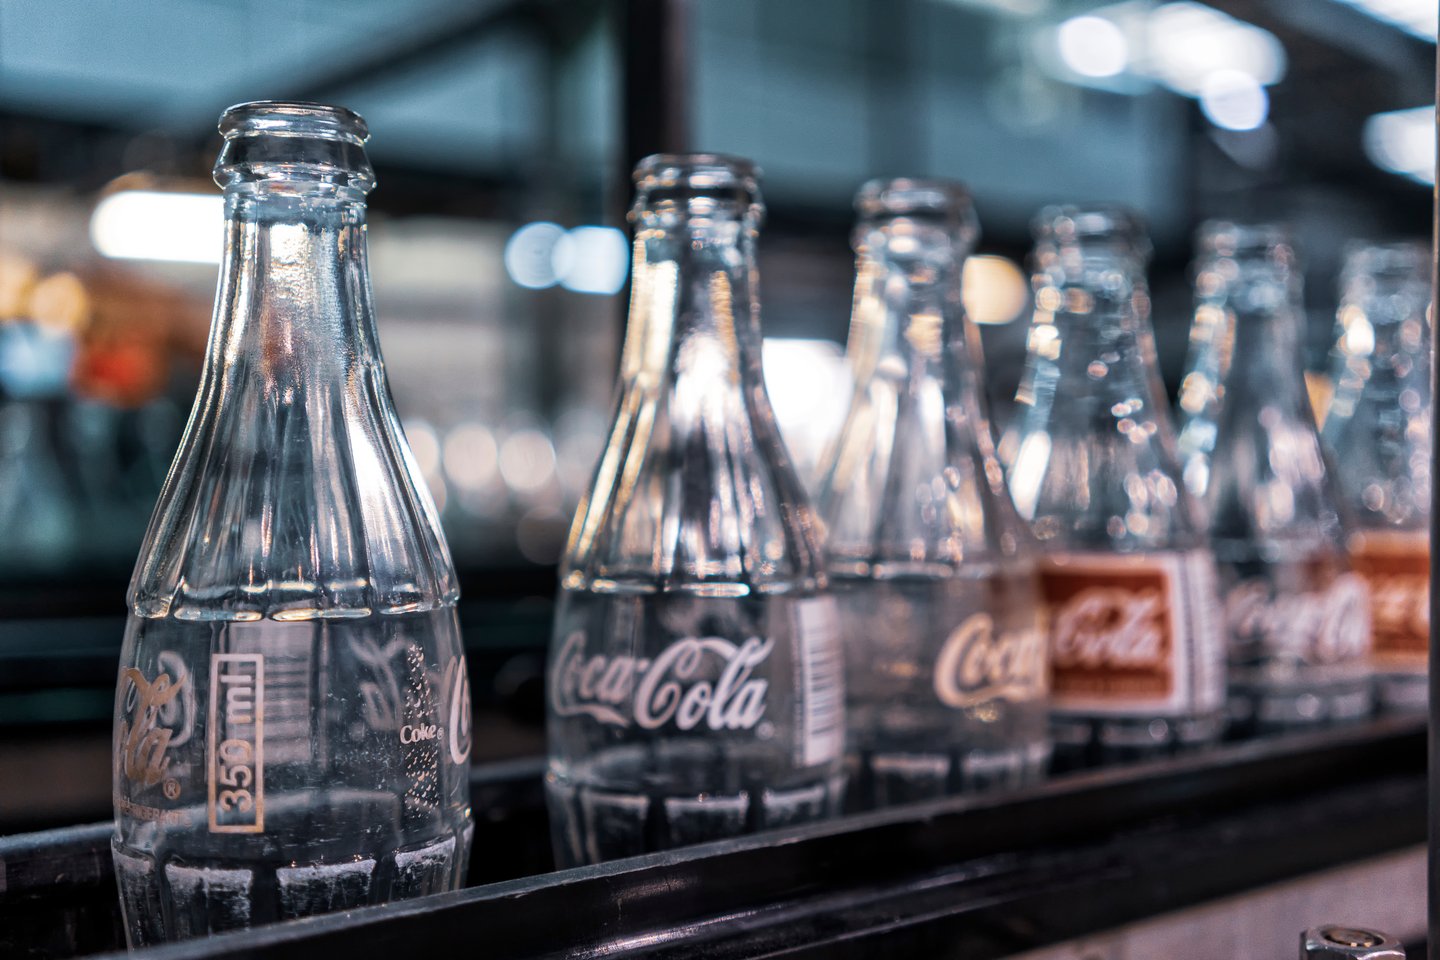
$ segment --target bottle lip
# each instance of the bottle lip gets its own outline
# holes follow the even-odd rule
[[[1240,253],[1269,253],[1280,249],[1293,251],[1292,230],[1287,223],[1275,222],[1244,222],[1225,220],[1210,220],[1201,224],[1196,232],[1195,241],[1197,248],[1206,254],[1230,256]]]
[[[706,191],[741,189],[756,193],[762,173],[753,161],[742,157],[715,153],[660,153],[645,157],[634,168],[632,178],[638,190],[685,188]]]
[[[359,114],[345,107],[302,101],[267,100],[240,103],[227,108],[220,117],[218,129],[227,140],[252,135],[300,136],[341,141],[363,146],[369,136],[368,124]]]
[[[962,182],[941,178],[920,178],[899,177],[872,179],[861,186],[855,195],[854,206],[861,219],[916,216],[941,218],[953,221],[964,239],[974,240],[978,237],[979,227],[972,194]]]
[[[1381,241],[1353,241],[1345,246],[1343,273],[1350,274],[1363,272],[1406,273],[1421,276],[1428,281],[1432,265],[1431,245],[1426,241],[1397,239]]]
[[[1112,204],[1074,205],[1049,205],[1040,211],[1032,222],[1032,231],[1037,239],[1070,242],[1094,239],[1120,239],[1134,244],[1143,252],[1148,253],[1149,243],[1145,223],[1140,214],[1125,206]]]

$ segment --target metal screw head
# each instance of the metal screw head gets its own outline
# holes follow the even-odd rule
[[[1380,936],[1372,932],[1363,930],[1343,927],[1328,927],[1321,930],[1323,937],[1333,943],[1347,947],[1374,947],[1379,945],[1382,941]]]
[[[1306,930],[1301,939],[1301,960],[1405,960],[1405,954],[1402,944],[1380,932],[1346,925],[1330,924]]]

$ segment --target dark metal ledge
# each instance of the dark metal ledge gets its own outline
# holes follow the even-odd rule
[[[571,957],[679,958],[928,956],[982,960],[996,958],[1422,842],[1425,836],[1424,723],[1419,717],[1382,719],[1348,730],[1230,745],[1206,755],[1067,777],[1022,793],[991,800],[954,800],[839,821],[781,835],[760,835],[588,868],[493,882],[446,896],[294,922],[147,951],[156,960],[206,957],[309,960],[318,951],[343,953],[350,960],[408,955],[463,943],[483,945],[485,954],[510,958]],[[0,957],[57,958],[116,946],[106,824],[0,840],[0,940]],[[476,770],[476,882],[546,862],[548,848],[536,763]],[[34,934],[54,932],[43,945]]]

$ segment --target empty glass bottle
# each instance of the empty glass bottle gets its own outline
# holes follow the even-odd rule
[[[1373,658],[1381,701],[1392,708],[1422,708],[1426,703],[1429,624],[1429,526],[1431,491],[1431,384],[1430,249],[1419,242],[1358,246],[1349,252],[1343,274],[1334,363],[1335,390],[1323,431],[1354,526],[1350,544],[1352,563],[1370,585],[1373,623]]]
[[[1042,774],[1049,758],[1046,642],[1028,530],[1014,511],[994,449],[983,395],[978,333],[965,316],[960,297],[962,266],[979,232],[973,205],[963,186],[945,181],[890,180],[867,183],[857,195],[857,277],[847,352],[856,384],[845,424],[825,467],[818,497],[827,532],[828,564],[845,634],[852,791],[861,806],[876,806],[963,791],[1020,785]]]
[[[115,867],[131,946],[451,889],[464,877],[472,829],[468,799],[469,695],[455,612],[456,582],[436,514],[393,410],[377,341],[366,262],[364,194],[373,186],[363,119],[347,110],[304,103],[252,103],[229,108],[220,120],[224,141],[215,173],[225,192],[226,244],[209,347],[195,407],[151,522],[132,580],[116,702],[114,739]]]
[[[1016,417],[1017,445],[1009,482],[1015,505],[1042,545],[1041,584],[1051,615],[1052,731],[1057,762],[1062,765],[1139,757],[1214,741],[1221,732],[1225,680],[1213,561],[1199,508],[1182,484],[1174,438],[1158,377],[1144,273],[1149,244],[1136,218],[1122,209],[1060,207],[1044,210],[1035,222],[1034,294],[1036,304]]]
[[[1364,582],[1350,571],[1337,489],[1321,447],[1303,377],[1304,318],[1300,275],[1286,229],[1272,224],[1245,225],[1216,221],[1201,227],[1196,272],[1196,323],[1205,335],[1193,337],[1182,402],[1187,424],[1181,434],[1195,440],[1186,474],[1192,490],[1207,497],[1212,546],[1218,562],[1226,630],[1230,685],[1229,719],[1236,733],[1283,729],[1358,718],[1368,713],[1372,702],[1368,663],[1369,605]],[[1204,403],[1186,403],[1199,395],[1204,381]]]
[[[815,519],[780,440],[762,378],[754,244],[762,210],[755,169],[744,160],[707,155],[658,155],[641,162],[635,172],[633,291],[613,426],[590,491],[579,506],[564,558],[550,661],[548,793],[557,859],[563,863],[591,862],[815,819],[832,812],[839,798],[844,727],[843,665],[833,601],[824,591]]]

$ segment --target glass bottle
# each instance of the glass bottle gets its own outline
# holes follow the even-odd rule
[[[1016,455],[1009,482],[1015,505],[1041,544],[1041,585],[1051,621],[1052,734],[1058,766],[1142,757],[1212,742],[1221,734],[1225,681],[1213,561],[1198,506],[1182,483],[1169,414],[1159,382],[1144,273],[1149,243],[1136,217],[1119,208],[1048,207],[1036,220],[1033,283],[1036,305],[1018,399]]]
[[[1322,435],[1333,456],[1336,474],[1354,525],[1350,546],[1353,565],[1370,585],[1373,622],[1373,657],[1381,702],[1392,708],[1423,708],[1428,701],[1427,682],[1429,623],[1429,530],[1431,487],[1431,263],[1429,246],[1416,242],[1352,247],[1344,267],[1334,359],[1335,390]]]
[[[709,155],[656,155],[637,166],[632,297],[613,424],[590,490],[578,508],[560,571],[560,593],[550,655],[547,788],[557,859],[563,864],[592,862],[821,818],[838,804],[844,731],[843,665],[833,601],[826,593],[815,519],[779,437],[762,377],[754,247],[762,210],[755,169],[745,160]]]
[[[469,695],[457,622],[455,577],[434,509],[393,409],[377,340],[366,258],[365,195],[375,182],[363,148],[367,126],[349,110],[306,103],[262,102],[231,107],[220,120],[224,141],[214,174],[224,189],[226,244],[206,361],[192,414],[146,535],[128,594],[130,615],[121,658],[114,739],[115,867],[131,946],[454,889],[465,874],[472,829],[468,798]]]
[[[1048,761],[1047,649],[1029,534],[1014,510],[995,454],[982,387],[980,341],[961,304],[961,268],[979,233],[969,192],[945,180],[872,180],[857,194],[857,275],[847,353],[856,385],[843,428],[829,456],[818,496],[827,531],[828,567],[844,624],[852,788],[861,806],[877,806],[957,792],[1021,785],[1042,775]]]
[[[1350,571],[1337,489],[1322,451],[1303,377],[1304,317],[1300,274],[1287,230],[1272,224],[1247,225],[1216,221],[1201,226],[1196,274],[1196,322],[1206,333],[1193,339],[1182,403],[1198,394],[1201,379],[1214,387],[1205,391],[1206,402],[1183,407],[1187,420],[1182,435],[1196,439],[1187,477],[1193,491],[1206,497],[1223,601],[1230,680],[1229,716],[1234,733],[1264,732],[1358,718],[1368,713],[1372,702],[1368,667],[1369,605],[1364,582]]]

